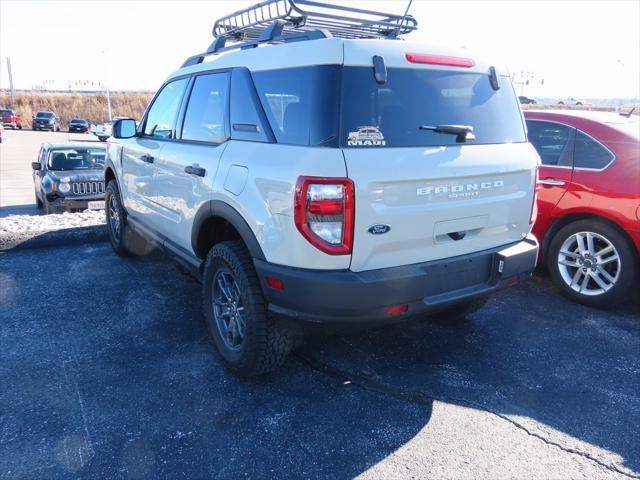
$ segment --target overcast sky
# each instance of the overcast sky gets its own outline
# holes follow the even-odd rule
[[[47,82],[50,89],[67,89],[70,82],[87,81],[97,86],[107,78],[111,89],[136,89],[153,90],[189,56],[205,49],[212,40],[211,29],[216,18],[257,2],[241,1],[116,0],[108,1],[78,0],[0,0],[0,88],[9,88],[5,56],[11,57],[15,88],[27,88]],[[427,53],[429,41],[470,47],[505,64],[514,72],[534,72],[536,78],[524,93],[531,96],[554,97],[617,98],[640,97],[640,0],[601,1],[575,0],[556,1],[494,0],[414,0],[411,12],[419,22],[419,31],[408,36],[410,40],[424,42]],[[407,0],[360,0],[341,3],[402,13],[407,4]]]

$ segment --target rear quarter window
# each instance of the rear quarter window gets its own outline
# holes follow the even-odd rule
[[[599,142],[591,137],[580,131],[576,133],[574,153],[574,167],[579,168],[595,169],[600,170],[608,166],[615,158],[612,152]]]
[[[261,103],[278,143],[295,145],[330,146],[337,146],[340,101],[339,90],[340,66],[317,66],[257,72],[253,73],[254,82]]]

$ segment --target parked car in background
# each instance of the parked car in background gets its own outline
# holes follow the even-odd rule
[[[579,106],[587,104],[587,102],[572,97],[566,99],[560,100],[558,101],[558,105],[572,105]]]
[[[526,96],[519,96],[518,98],[520,103],[523,104],[535,104],[537,103],[536,100]]]
[[[640,245],[640,123],[637,116],[628,118],[614,113],[565,111],[525,111],[529,140],[539,153],[542,163],[539,173],[538,215],[533,231],[541,243],[541,259],[547,265],[555,283],[566,296],[581,303],[598,307],[613,306],[637,288]]]
[[[44,208],[47,214],[65,211],[77,211],[89,209],[104,209],[104,198],[105,194],[104,175],[105,147],[97,144],[88,144],[84,142],[69,142],[67,143],[47,143],[42,145],[37,160],[32,165],[36,205],[40,208]]]
[[[0,122],[3,126],[12,128],[13,129],[22,129],[22,121],[20,116],[15,110],[9,109],[0,109]]]
[[[88,132],[90,127],[88,121],[84,119],[80,118],[74,118],[68,123],[68,127],[69,133],[76,132],[84,133]]]
[[[112,121],[101,124],[93,124],[90,126],[90,130],[101,142],[105,142],[111,135],[112,131],[112,126],[114,122],[120,119],[127,118],[125,117],[115,116],[117,117],[113,117]]]
[[[0,143],[4,142],[3,141],[4,135],[4,128],[0,123]]]
[[[59,118],[54,112],[48,111],[40,111],[33,117],[32,124],[32,130],[41,130],[60,131],[60,127]]]

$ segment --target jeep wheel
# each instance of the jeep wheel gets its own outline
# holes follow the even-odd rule
[[[58,208],[54,206],[47,200],[46,195],[43,195],[43,199],[44,209],[46,214],[55,214],[59,213],[59,212]]]
[[[108,184],[105,193],[105,210],[107,229],[110,242],[115,253],[121,256],[142,256],[147,254],[152,250],[153,245],[128,226],[126,219],[126,213],[122,205],[120,196],[117,184],[115,180],[111,180]]]
[[[236,375],[246,377],[269,373],[279,368],[285,361],[292,348],[293,334],[287,326],[269,317],[252,260],[242,241],[227,241],[215,245],[208,254],[205,265],[203,283],[204,311],[208,329],[224,365]]]
[[[548,267],[554,282],[565,296],[575,301],[592,307],[603,308],[613,307],[620,301],[625,300],[633,287],[637,269],[637,257],[629,242],[620,231],[606,223],[594,220],[580,220],[566,226],[557,233],[551,242],[547,259]]]

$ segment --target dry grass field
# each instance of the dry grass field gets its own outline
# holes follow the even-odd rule
[[[14,109],[20,113],[25,128],[29,128],[33,114],[40,110],[48,110],[56,112],[61,119],[62,129],[66,128],[67,122],[75,117],[85,118],[91,123],[101,123],[108,120],[108,116],[106,104],[106,95],[100,93],[94,94],[64,93],[32,92],[16,92]],[[112,93],[110,97],[113,116],[124,116],[139,119],[143,113],[152,96],[151,94],[139,93]],[[9,109],[10,101],[10,96],[8,92],[0,92],[0,107]]]
[[[90,123],[101,123],[107,121],[106,97],[103,93],[91,94],[40,92],[17,92],[14,109],[21,114],[25,128],[29,128],[32,114],[40,110],[50,110],[56,112],[61,119],[62,129],[66,128],[67,122],[74,117],[86,118]],[[147,105],[152,98],[152,94],[142,93],[111,93],[111,100],[113,116],[122,116],[140,119]],[[583,110],[616,111],[614,106],[593,105],[575,106],[542,104],[522,105],[522,109],[564,109]],[[10,102],[10,96],[8,92],[0,92],[0,108],[9,108]],[[633,105],[623,105],[619,111],[628,112],[634,107]],[[640,114],[640,106],[635,105],[634,116]]]

